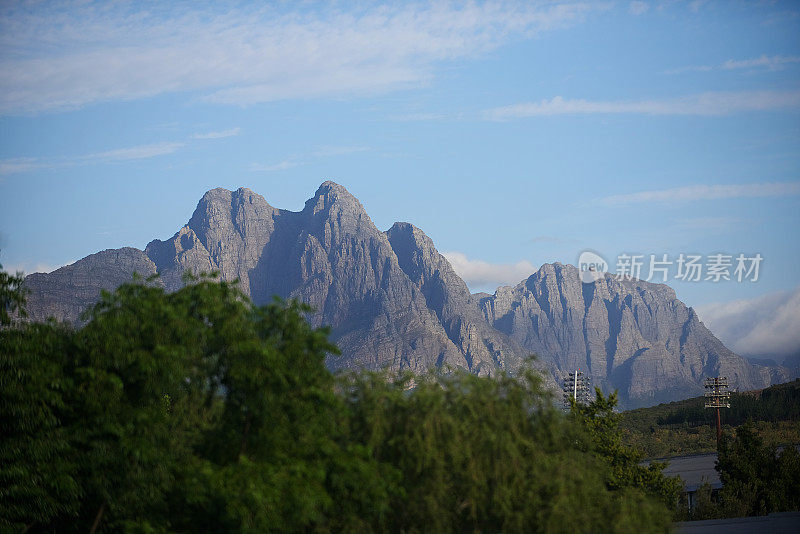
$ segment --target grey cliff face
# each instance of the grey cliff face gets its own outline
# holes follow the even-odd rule
[[[331,369],[360,368],[422,371],[444,365],[487,376],[503,369],[514,372],[531,352],[541,357],[538,365],[556,373],[577,368],[590,370],[595,382],[606,389],[619,388],[623,405],[632,406],[700,394],[703,376],[727,375],[739,389],[759,387],[783,377],[777,372],[751,365],[725,348],[667,286],[607,277],[593,284],[581,284],[574,266],[547,265],[515,287],[500,287],[494,295],[473,295],[423,231],[407,223],[397,223],[385,233],[377,229],[357,199],[337,183],[325,182],[299,213],[273,208],[259,195],[247,189],[214,189],[203,196],[189,222],[169,239],[151,241],[143,251],[132,248],[102,251],[51,273],[29,275],[25,282],[30,292],[28,311],[34,321],[51,317],[78,324],[81,312],[98,300],[101,289],[112,290],[136,273],[145,277],[158,272],[165,289],[173,291],[181,287],[183,274],[218,271],[223,280],[238,280],[242,290],[257,304],[268,303],[274,295],[302,300],[315,308],[308,320],[315,326],[329,325],[342,354],[327,359]]]
[[[464,284],[418,229],[419,244],[406,243],[398,256],[389,235],[377,229],[357,199],[337,183],[324,182],[300,213],[273,208],[260,196],[245,188],[233,192],[218,188],[205,194],[187,224],[169,239],[151,241],[144,252],[129,248],[95,254],[50,274],[34,274],[25,280],[34,295],[29,305],[35,320],[50,316],[76,323],[81,311],[97,300],[100,289],[112,289],[131,279],[134,271],[145,276],[158,272],[165,287],[172,291],[181,287],[184,272],[200,273],[218,271],[223,280],[239,280],[240,287],[257,305],[269,302],[274,295],[302,300],[317,310],[308,318],[313,325],[328,325],[343,355],[329,357],[330,368],[409,369],[420,373],[441,364],[489,375],[499,368],[516,368],[522,360],[514,343],[486,323]],[[437,277],[446,271],[437,291],[429,280]],[[414,263],[425,275],[407,270]]]
[[[262,251],[274,231],[274,220],[279,211],[269,205],[262,197],[247,189],[240,189],[234,192],[222,189],[213,189],[203,196],[189,222],[167,241],[154,240],[146,246],[145,253],[155,264],[168,290],[177,290],[182,284],[182,273],[187,270],[196,273],[218,271],[224,280],[239,279],[245,287],[249,287],[250,281],[249,273],[256,266]]]
[[[512,369],[518,368],[522,362],[520,356],[525,353],[521,346],[498,334],[483,318],[465,283],[453,270],[449,263],[436,249],[431,239],[419,229],[408,223],[395,223],[387,233],[390,243],[398,258],[401,269],[421,291],[428,308],[432,310],[443,327],[448,337],[465,357],[470,368],[489,372],[495,366]]]
[[[623,406],[630,407],[701,395],[703,377],[728,376],[733,386],[741,390],[760,388],[785,378],[777,371],[752,365],[726,348],[699,320],[694,310],[685,306],[668,286],[635,280],[619,280],[610,274],[591,284],[581,283],[576,267],[558,263],[541,266],[540,270],[516,286],[499,288],[495,294],[481,299],[480,305],[488,322],[543,358],[557,376],[576,369],[589,372],[595,384],[608,391],[618,388]]]
[[[79,261],[47,274],[35,273],[25,277],[25,286],[29,291],[26,308],[30,319],[36,321],[43,321],[51,317],[71,323],[79,322],[81,313],[98,301],[102,289],[112,291],[121,284],[130,281],[134,271],[145,278],[156,273],[156,265],[140,250],[128,247],[119,249],[103,251],[86,257]]]

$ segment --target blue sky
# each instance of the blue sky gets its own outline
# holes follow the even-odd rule
[[[0,6],[0,262],[10,269],[50,270],[106,248],[143,247],[153,238],[166,238],[187,222],[199,198],[207,189],[249,187],[280,208],[299,210],[324,179],[338,181],[359,198],[378,227],[385,230],[396,220],[410,221],[429,234],[475,291],[520,281],[544,262],[576,263],[580,251],[594,249],[614,266],[620,253],[676,257],[680,254],[762,255],[758,282],[683,282],[669,278],[682,300],[716,318],[766,301],[796,332],[800,245],[800,6],[794,2],[512,2],[375,4],[370,2],[244,4],[224,3],[103,3],[3,2]]]

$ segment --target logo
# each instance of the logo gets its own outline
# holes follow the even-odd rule
[[[579,277],[583,283],[592,283],[602,278],[608,270],[608,263],[597,253],[590,251],[583,251],[578,258]]]

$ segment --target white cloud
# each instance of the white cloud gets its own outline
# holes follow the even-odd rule
[[[727,70],[762,67],[768,68],[773,70],[779,68],[784,65],[794,63],[800,62],[800,57],[796,56],[774,56],[768,57],[763,55],[757,58],[742,60],[728,60],[719,67],[722,69]]]
[[[44,169],[54,169],[102,163],[107,163],[145,159],[173,153],[186,145],[184,143],[174,142],[157,143],[117,149],[74,157],[45,160],[34,158],[20,158],[8,159],[0,161],[0,175],[22,174]]]
[[[690,2],[689,6],[690,10],[694,13],[698,12],[702,6],[708,3],[708,0],[695,0],[691,2]]]
[[[741,300],[725,303],[715,303],[697,307],[696,311],[706,326],[732,350],[740,354],[753,356],[774,355],[790,355],[800,353],[800,287],[793,290],[771,294],[748,300]]]
[[[486,119],[500,121],[531,117],[548,116],[567,114],[622,114],[719,116],[742,112],[782,110],[800,108],[800,91],[749,91],[745,92],[709,92],[670,99],[630,101],[591,101],[583,99],[566,99],[560,96],[538,102],[518,104],[495,108],[486,111],[484,115]]]
[[[641,15],[647,12],[649,8],[649,6],[646,2],[642,1],[632,1],[629,5],[629,12],[634,15]]]
[[[211,132],[194,134],[192,137],[194,139],[199,139],[203,140],[210,139],[217,139],[230,137],[235,136],[239,134],[241,130],[239,127],[221,131],[213,131]]]
[[[74,260],[63,264],[52,264],[41,262],[25,262],[13,264],[3,264],[3,270],[10,273],[22,272],[26,275],[34,273],[49,273],[61,267],[74,263]]]
[[[513,264],[495,264],[479,260],[470,259],[462,252],[450,251],[442,254],[449,262],[454,270],[473,290],[478,289],[494,288],[505,285],[514,285],[527,278],[537,270],[533,264],[526,260],[522,260]]]
[[[23,173],[47,167],[47,165],[36,158],[11,158],[13,159],[0,160],[0,176]]]
[[[586,12],[603,6],[568,2],[562,4],[493,1],[478,3],[359,4],[345,11],[342,4],[312,8],[305,6],[292,13],[293,4],[225,6],[221,4],[155,4],[143,10],[139,3],[3,3],[0,9],[0,114],[14,114],[74,108],[97,102],[136,99],[171,92],[197,92],[201,100],[240,105],[283,99],[371,93],[418,85],[431,78],[433,67],[440,62],[483,54],[513,39],[527,38],[578,22]]]
[[[298,166],[299,164],[297,161],[289,159],[291,160],[285,160],[275,164],[261,164],[255,163],[250,166],[250,170],[256,172],[272,172],[284,170]]]
[[[598,203],[609,206],[621,206],[640,203],[667,202],[682,202],[731,198],[751,198],[795,195],[800,194],[800,182],[774,182],[770,183],[736,184],[702,185],[687,186],[661,190],[654,190],[618,195],[613,195],[598,199]]]
[[[159,143],[118,149],[82,156],[78,159],[89,161],[100,161],[105,162],[122,161],[144,159],[174,153],[185,145],[184,143],[172,142]]]
[[[800,62],[800,56],[780,56],[782,55],[770,56],[763,55],[757,58],[752,58],[741,60],[729,60],[717,65],[703,65],[684,67],[666,71],[667,74],[675,74],[688,71],[705,72],[720,70],[754,69],[759,68],[771,70],[780,70],[788,65]]]

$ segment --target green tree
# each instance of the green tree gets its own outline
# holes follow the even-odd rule
[[[2,269],[2,264],[0,264],[0,328],[11,324],[15,313],[22,317],[26,316],[25,308],[26,294],[23,286],[24,278],[21,272],[17,272],[16,275],[12,275]]]
[[[71,425],[66,423],[70,416],[74,384],[65,367],[76,351],[73,332],[54,324],[33,324],[0,331],[0,426],[3,436],[0,440],[0,526],[20,531],[37,523],[46,524],[59,518],[73,520],[77,517],[83,492],[80,481]]]
[[[726,517],[763,515],[774,512],[800,510],[800,454],[794,446],[788,446],[778,454],[774,447],[766,446],[752,423],[746,423],[736,428],[735,437],[724,434],[720,444],[717,466],[723,486],[720,496]]]
[[[656,532],[669,530],[670,516],[667,508],[637,488],[611,489],[606,483],[612,471],[605,458],[575,446],[577,441],[589,442],[584,428],[555,411],[536,374],[528,370],[517,378],[503,374],[490,378],[459,372],[421,376],[402,375],[391,380],[384,375],[354,375],[341,386],[349,405],[351,440],[363,445],[384,466],[391,506],[373,525],[378,530],[413,532],[437,531],[576,532]]]
[[[180,291],[169,294],[155,284],[139,280],[106,294],[86,315],[87,325],[77,332],[57,325],[21,325],[1,332],[0,420],[3,424],[0,519],[5,526],[69,530],[163,530],[168,528],[227,531],[298,530],[337,519],[329,488],[356,486],[368,469],[342,454],[335,427],[341,405],[333,390],[333,378],[323,365],[326,353],[337,349],[327,341],[327,330],[311,328],[304,319],[305,307],[279,302],[255,308],[233,284],[211,280],[192,281]]]
[[[5,430],[0,449],[0,526],[44,531],[221,532],[380,531],[663,532],[669,529],[669,511],[662,503],[666,486],[657,468],[638,468],[635,453],[621,446],[613,415],[614,398],[604,398],[569,418],[555,410],[537,375],[528,369],[519,376],[478,377],[462,371],[421,376],[359,373],[335,379],[325,367],[326,355],[337,351],[326,329],[313,329],[305,319],[308,307],[280,301],[256,307],[233,284],[203,278],[169,294],[154,281],[137,280],[107,294],[85,315],[86,325],[78,331],[53,323],[11,325],[0,332],[0,422]]]
[[[736,438],[732,439],[724,434],[719,446],[717,466],[723,486],[722,497],[726,515],[730,517],[754,515],[765,515],[770,509],[768,485],[770,476],[774,470],[774,452],[765,446],[751,424],[747,423],[736,428]]]
[[[334,392],[332,375],[324,366],[325,354],[337,352],[336,347],[327,340],[328,329],[312,329],[303,316],[309,309],[299,304],[276,301],[264,307],[250,309],[249,313],[237,316],[229,311],[210,318],[216,337],[207,339],[211,352],[209,373],[213,386],[209,389],[207,403],[216,406],[216,413],[203,433],[203,440],[195,449],[196,455],[171,498],[176,508],[186,510],[175,524],[188,530],[205,529],[215,524],[225,531],[293,531],[343,520],[334,503],[333,491],[353,486],[369,487],[350,480],[363,478],[370,466],[359,465],[358,451],[347,450],[340,440],[337,424],[341,402]]]
[[[636,489],[658,499],[667,507],[671,509],[675,507],[682,488],[679,479],[666,477],[663,473],[666,464],[658,462],[651,462],[646,466],[641,465],[643,454],[640,450],[626,445],[619,425],[621,416],[613,410],[617,404],[617,392],[604,396],[600,389],[596,388],[595,398],[588,406],[577,403],[571,403],[571,416],[587,429],[590,440],[588,449],[601,458],[610,466],[606,482],[611,489],[620,490],[627,488]]]

